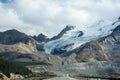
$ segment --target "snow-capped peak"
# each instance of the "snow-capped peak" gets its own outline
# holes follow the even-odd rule
[[[60,38],[69,31],[76,28],[74,27],[76,26],[67,25],[60,33],[52,38],[51,39],[51,40],[55,40]]]
[[[114,25],[112,22],[101,20],[96,24],[93,25],[80,30],[79,30],[76,28],[72,26],[68,26],[65,28],[71,28],[63,34],[62,35],[62,36],[57,39],[53,40],[52,40],[48,42],[44,45],[44,50],[45,48],[46,53],[54,53],[55,48],[56,49],[58,50],[68,45],[72,46],[69,48],[67,48],[67,51],[73,50],[74,49],[85,43],[90,41],[93,40],[109,35],[111,32],[112,34],[112,30],[118,25],[120,25],[120,21],[118,18],[118,20],[114,22]]]

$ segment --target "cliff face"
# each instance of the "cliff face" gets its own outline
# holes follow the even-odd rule
[[[9,31],[1,32],[0,33],[0,52],[17,52],[28,53],[32,53],[37,52],[36,46],[37,42],[38,41],[36,41],[31,37],[27,35],[16,30],[7,30]]]
[[[45,37],[45,35],[41,33],[42,34],[40,34],[37,36],[33,36],[33,38],[37,41],[41,43],[41,42],[45,42],[49,40],[49,37],[48,39],[46,35]]]
[[[104,46],[108,48],[108,50],[114,61],[120,62],[120,58],[119,60],[120,56],[120,25],[118,26],[114,29],[112,34],[109,35],[102,40],[100,41]]]
[[[41,42],[45,40],[47,38],[43,35],[42,34],[37,37],[38,41],[32,37],[25,34],[16,30],[7,30],[9,31],[1,32],[0,33],[0,57],[11,61],[27,62],[38,62],[38,63],[40,62],[48,64],[61,64],[61,59],[60,57],[49,54],[44,53],[39,51],[38,48],[41,44]]]
[[[74,26],[68,26],[70,25],[67,26],[57,35],[51,38],[51,40],[53,40],[61,38],[66,32],[75,28]]]
[[[0,52],[17,52],[25,54],[32,54],[38,51],[37,50],[35,47],[36,46],[31,43],[27,44],[21,43],[15,43],[17,44],[9,45],[0,44]]]
[[[28,41],[31,40],[32,40],[29,36],[25,34],[13,29],[14,30],[9,30],[4,32],[0,32],[0,44],[5,44],[9,45],[14,44],[20,42],[27,44]]]
[[[119,60],[120,56],[120,25],[116,27],[111,34],[105,37],[101,38],[98,40],[92,41],[85,44],[74,50],[76,54],[77,54],[76,59],[78,62],[87,61],[111,61],[120,62],[120,58]]]

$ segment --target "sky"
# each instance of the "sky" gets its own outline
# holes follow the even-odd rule
[[[51,37],[55,35],[61,31],[66,25],[72,25],[77,27],[80,29],[93,24],[100,20],[105,20],[112,21],[116,19],[120,16],[120,0],[0,0],[0,31],[3,31],[11,29],[16,29],[29,35],[37,35],[41,33],[42,33],[48,36],[49,37]]]

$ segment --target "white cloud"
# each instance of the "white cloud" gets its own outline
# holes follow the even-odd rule
[[[79,26],[77,27],[81,28],[85,25],[90,25],[97,21],[95,20],[103,19],[108,20],[112,20],[120,16],[120,0],[14,0],[13,2],[5,4],[6,3],[1,3],[0,6],[0,28],[1,32],[3,30],[14,28],[18,29],[28,34],[32,34],[32,35],[41,33],[42,32],[50,36],[52,36],[56,34],[54,33],[59,33],[59,31],[69,24]]]

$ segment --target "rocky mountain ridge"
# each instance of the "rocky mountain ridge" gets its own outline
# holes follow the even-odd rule
[[[120,58],[119,60],[120,56],[120,25],[118,25],[113,31],[110,35],[100,38],[101,39],[91,41],[82,45],[74,50],[70,52],[67,53],[71,54],[75,53],[76,55],[75,60],[76,58],[77,62],[87,62],[102,61],[107,61],[116,62],[120,62]]]
[[[61,64],[61,58],[60,58],[57,56],[52,55],[48,54],[45,53],[38,50],[38,48],[42,43],[43,42],[47,41],[49,39],[47,38],[43,35],[41,34],[37,37],[35,38],[37,39],[33,39],[36,37],[29,36],[24,33],[18,31],[14,29],[13,30],[9,30],[4,32],[0,32],[0,57],[11,61],[24,62],[35,62],[39,63],[43,62],[41,63],[52,64]],[[40,38],[41,40],[38,39]]]
[[[106,26],[106,25],[103,20],[102,22],[98,24],[93,26],[93,28],[91,27],[85,28],[88,30],[83,30],[83,31],[75,29],[75,27],[73,26],[66,26],[59,34],[54,37],[50,39],[48,38],[43,34],[41,34],[37,36],[29,36],[16,30],[9,30],[4,32],[0,32],[0,57],[5,58],[9,60],[18,61],[27,61],[32,62],[36,61],[41,62],[46,62],[52,64],[57,64],[55,63],[62,64],[69,64],[75,62],[86,62],[105,61],[116,62],[120,62],[120,21],[119,19],[113,23]],[[48,52],[47,55],[44,51]]]

